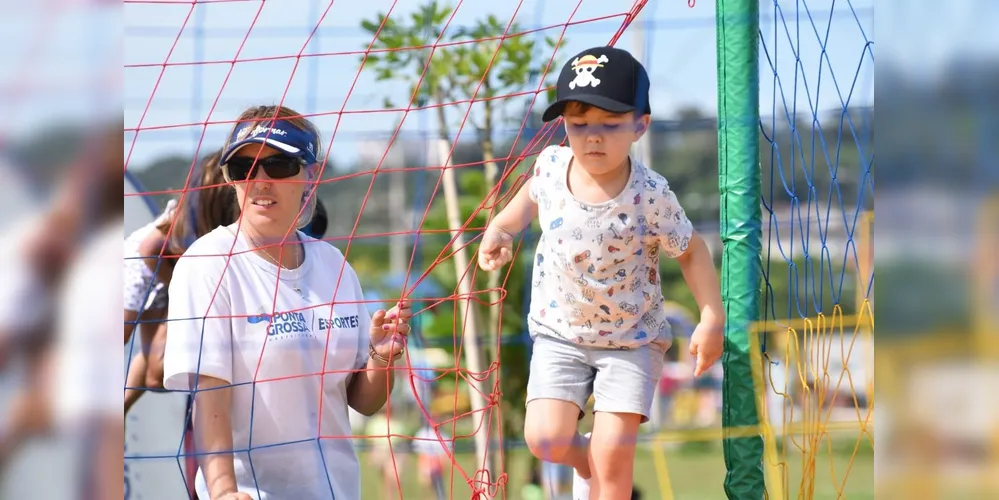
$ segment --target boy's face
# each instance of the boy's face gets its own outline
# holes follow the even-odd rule
[[[631,112],[621,114],[613,113],[594,107],[569,104],[564,111],[565,128],[570,147],[579,165],[589,173],[597,175],[611,172],[625,163],[629,154],[631,145],[641,137],[647,129],[650,121],[650,115],[643,115],[635,120],[635,114]]]

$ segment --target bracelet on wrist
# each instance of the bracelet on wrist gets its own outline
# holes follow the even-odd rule
[[[369,343],[369,357],[385,365],[391,365],[395,361],[402,357],[404,353],[404,349],[388,358],[381,355],[376,351],[373,345]]]

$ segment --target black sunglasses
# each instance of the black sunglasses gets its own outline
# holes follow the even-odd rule
[[[272,179],[285,179],[298,175],[305,163],[300,159],[282,155],[275,155],[264,158],[256,159],[252,157],[238,156],[231,158],[225,165],[229,178],[234,181],[244,181],[255,177],[260,168]]]

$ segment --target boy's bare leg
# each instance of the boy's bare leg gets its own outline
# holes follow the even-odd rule
[[[589,446],[589,456],[593,474],[590,484],[590,500],[614,500],[631,498],[634,474],[634,463],[638,430],[642,416],[637,414],[596,412],[594,416],[594,425]]]
[[[591,477],[591,470],[588,457],[586,440],[577,432],[577,425],[581,409],[573,402],[553,399],[536,399],[527,404],[525,423],[525,440],[533,455],[541,460],[568,465],[574,468],[580,476],[587,479]]]

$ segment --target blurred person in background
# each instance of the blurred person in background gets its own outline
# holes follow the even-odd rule
[[[196,239],[219,227],[234,223],[237,216],[234,193],[226,184],[218,164],[221,151],[216,151],[202,160],[196,183],[178,200],[170,200],[166,209],[155,221],[135,231],[124,239],[124,268],[122,285],[124,306],[124,337],[126,344],[136,328],[140,334],[140,346],[130,361],[126,384],[124,407],[125,414],[146,390],[158,390],[163,388],[163,349],[168,325],[165,321],[168,300],[167,291],[177,259]]]
[[[321,151],[318,131],[312,123],[287,107],[261,106],[248,109],[236,120],[220,161],[225,179],[235,192],[240,213],[235,224],[213,230],[195,241],[176,263],[169,287],[168,316],[169,326],[164,357],[164,384],[167,389],[194,392],[193,432],[199,465],[195,489],[201,499],[226,500],[312,498],[361,499],[360,468],[348,418],[348,406],[365,415],[373,415],[384,407],[393,385],[392,365],[403,353],[411,314],[408,302],[368,315],[358,277],[335,246],[318,241],[299,231],[312,220]]]
[[[27,243],[42,226],[50,213],[41,212],[29,216],[8,227],[0,239],[0,338],[0,367],[17,375],[19,386],[7,404],[0,425],[0,472],[6,468],[8,460],[27,438],[42,431],[48,425],[46,401],[42,396],[44,380],[43,360],[51,342],[52,323],[51,298],[55,282],[43,279],[44,275],[53,276],[36,266],[41,263],[32,259]],[[55,267],[64,265],[59,258],[47,265]]]
[[[405,492],[400,490],[401,479],[407,471],[409,456],[408,441],[405,437],[413,430],[408,428],[403,418],[400,418],[393,405],[391,411],[383,411],[371,416],[366,423],[364,433],[367,438],[369,469],[377,474],[382,498],[392,500],[403,497]],[[412,442],[414,447],[418,443]]]
[[[451,462],[450,454],[454,454],[453,439],[446,428],[452,426],[440,423],[447,422],[449,417],[441,413],[431,414],[431,421],[425,421],[415,434],[412,446],[417,460],[418,476],[421,486],[430,489],[434,492],[433,497],[437,500],[447,500],[448,492],[444,484],[444,474],[445,466]],[[436,430],[431,422],[438,423]]]
[[[124,178],[116,169],[120,162],[122,142],[120,128],[111,127],[104,132],[106,136],[87,141],[85,148],[65,171],[49,208],[23,221],[8,234],[0,254],[0,276],[4,277],[0,293],[0,361],[16,357],[24,363],[25,379],[7,406],[0,432],[0,470],[5,470],[9,460],[28,438],[48,432],[51,428],[51,400],[49,396],[53,333],[56,319],[53,302],[66,270],[73,260],[80,245],[102,219],[93,217],[95,202],[99,214],[103,214],[105,197],[114,190],[115,211],[120,217],[121,211],[118,195],[124,188]],[[118,177],[106,177],[111,169]],[[110,163],[114,168],[105,168]]]
[[[20,356],[31,355],[37,352],[44,334],[47,309],[47,288],[41,277],[42,271],[33,267],[26,241],[33,237],[48,214],[44,211],[40,201],[23,193],[24,182],[19,182],[19,172],[26,167],[15,167],[5,162],[0,164],[0,171],[6,183],[12,179],[13,187],[5,186],[4,209],[11,209],[2,214],[3,231],[0,235],[0,282],[0,368],[6,369],[9,361]],[[12,200],[15,206],[8,207]]]
[[[123,144],[119,121],[97,142],[98,152],[88,151],[80,164],[73,167],[80,184],[76,207],[77,216],[64,219],[64,232],[59,235],[71,260],[64,262],[61,289],[55,297],[55,342],[45,364],[48,384],[43,387],[49,413],[45,420],[52,423],[61,437],[82,441],[85,445],[82,463],[85,467],[79,498],[123,498],[122,476],[124,437],[122,431],[124,422],[119,400],[124,381],[122,352],[117,345],[118,289],[122,271],[117,254],[124,228],[121,200],[124,178],[118,170]]]
[[[721,364],[714,365],[700,377],[695,377],[691,380],[692,386],[698,397],[697,424],[702,427],[709,427],[714,425],[721,419],[723,367]]]
[[[655,403],[658,407],[656,428],[666,428],[674,424],[676,396],[682,392],[683,386],[692,379],[693,366],[687,366],[684,361],[685,355],[682,349],[672,349],[666,354],[657,387]],[[663,307],[666,319],[669,324],[675,339],[682,339],[686,340],[690,338],[696,326],[695,316],[688,308],[675,301],[668,300],[664,302]]]
[[[3,180],[3,185],[0,189],[0,276],[4,276],[0,283],[0,367],[4,368],[12,356],[31,342],[43,315],[44,303],[36,302],[43,288],[38,278],[39,272],[31,267],[24,243],[33,232],[37,231],[40,223],[44,218],[44,190],[38,181],[31,178],[32,170],[36,168],[34,163],[0,147],[0,176]]]

